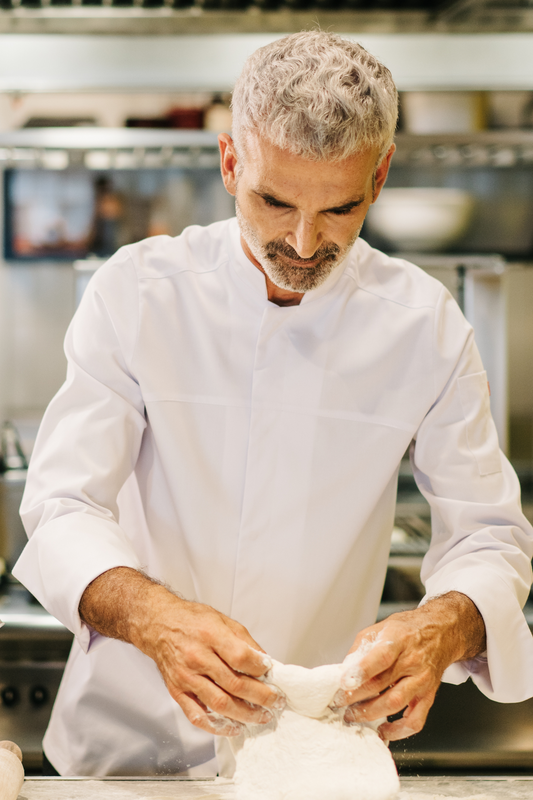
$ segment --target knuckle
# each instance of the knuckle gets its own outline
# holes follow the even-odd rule
[[[393,655],[389,649],[381,648],[376,654],[376,662],[377,666],[380,671],[385,671],[389,667],[390,667],[394,660]]]
[[[249,672],[251,666],[250,659],[250,653],[249,648],[239,647],[235,649],[233,657],[232,656],[233,668],[237,671],[245,674]]]
[[[404,709],[408,704],[408,698],[406,698],[405,693],[401,690],[396,690],[392,689],[387,694],[388,701],[387,706],[392,709],[392,713],[397,713]]]
[[[402,725],[400,720],[399,727],[401,734],[401,738],[407,738],[416,734],[420,732],[424,726],[425,720],[419,719],[415,719],[410,716],[409,720]]]
[[[204,662],[201,653],[197,647],[192,646],[186,648],[184,652],[184,656],[185,662],[190,670],[194,672],[201,672],[204,666]]]
[[[276,705],[280,703],[280,695],[270,689],[265,685],[258,681],[257,690],[258,704],[261,706],[271,706]],[[284,698],[281,698],[281,702],[283,703]]]
[[[384,689],[383,684],[383,679],[379,674],[374,676],[365,682],[361,688],[368,692],[372,695],[377,695],[381,693]]]
[[[244,625],[243,625],[237,621],[232,621],[234,622],[233,626],[232,626],[235,633],[243,635],[246,635],[248,632]]]
[[[225,695],[221,693],[218,693],[210,699],[209,705],[212,711],[225,716],[229,706],[229,698]]]
[[[243,679],[236,675],[231,675],[228,679],[226,683],[225,689],[231,694],[236,696],[240,696],[244,689],[246,684]]]
[[[178,666],[172,672],[169,677],[173,685],[181,689],[187,689],[190,683],[188,670]]]

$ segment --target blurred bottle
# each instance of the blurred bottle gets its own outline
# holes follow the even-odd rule
[[[123,215],[123,203],[118,193],[113,189],[110,179],[104,176],[99,176],[95,183],[95,206],[92,239],[89,246],[89,251],[98,256],[110,256],[119,248],[119,233],[120,225]]]
[[[2,424],[0,436],[0,471],[3,472],[10,470],[24,470],[28,468],[28,463],[20,441],[19,433],[11,421],[6,421]]]
[[[220,93],[214,96],[212,104],[205,110],[204,117],[204,128],[215,133],[220,133],[224,132],[231,133],[232,123],[232,114],[228,104]]]

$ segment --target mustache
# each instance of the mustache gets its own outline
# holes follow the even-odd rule
[[[275,240],[264,246],[265,254],[269,259],[279,255],[284,256],[303,265],[311,263],[319,259],[322,263],[326,262],[334,261],[340,252],[340,247],[333,243],[322,245],[314,254],[311,258],[301,258],[294,249],[283,240]]]

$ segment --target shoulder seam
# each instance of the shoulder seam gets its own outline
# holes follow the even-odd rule
[[[398,299],[381,294],[366,287],[357,281],[356,277],[352,274],[345,272],[345,275],[355,282],[359,289],[380,299],[407,308],[415,309],[430,308],[435,309],[438,304],[442,287],[438,295],[436,303],[427,303],[416,305],[405,302],[402,302]]]

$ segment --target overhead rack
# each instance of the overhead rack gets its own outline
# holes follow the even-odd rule
[[[258,33],[299,31],[317,23],[323,28],[346,32],[412,32],[449,31],[454,32],[533,31],[533,3],[529,0],[0,0],[0,32],[35,33],[57,33],[146,34]]]
[[[45,128],[19,130],[0,134],[0,167],[22,167],[60,170],[75,167],[84,167],[97,170],[114,169],[185,167],[211,168],[219,166],[218,140],[216,134],[205,131],[110,128]],[[433,166],[471,168],[488,166],[502,168],[533,164],[533,130],[515,131],[489,131],[467,134],[416,135],[403,133],[396,136],[397,151],[394,157],[394,165]]]
[[[0,167],[39,168],[58,170],[81,167],[97,170],[147,168],[155,169],[172,167],[191,168],[216,168],[219,164],[218,140],[216,134],[204,131],[165,131],[145,129],[77,128],[47,128],[43,129],[30,129],[0,134]]]

